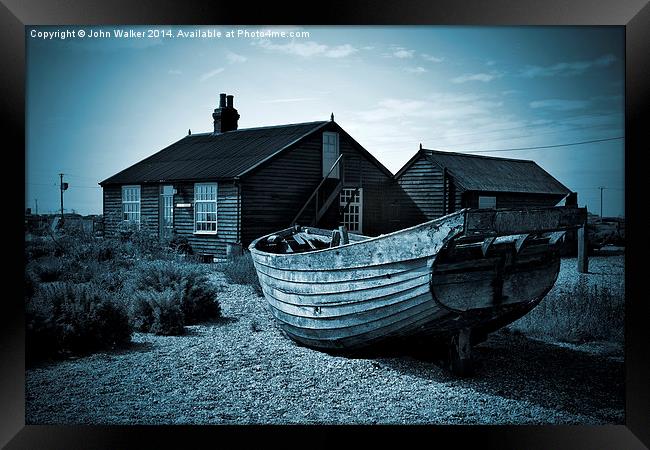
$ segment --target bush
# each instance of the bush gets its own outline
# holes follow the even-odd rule
[[[52,283],[40,287],[33,299],[27,299],[26,310],[26,344],[28,360],[32,362],[50,356],[59,356],[66,353],[77,354],[85,354],[96,350],[113,349],[124,346],[130,342],[131,330],[127,314],[115,304],[112,297],[93,284]]]
[[[183,286],[182,299],[181,303],[184,319],[186,324],[190,325],[202,322],[209,319],[214,319],[221,316],[220,304],[216,301],[218,292],[217,290],[210,282],[206,274],[199,275],[193,272],[189,272],[186,277]]]
[[[35,273],[32,270],[26,269],[24,275],[24,299],[31,299],[37,291],[39,284],[39,280]]]
[[[132,287],[134,293],[132,305],[129,309],[133,326],[140,331],[151,332],[158,334],[179,334],[177,326],[191,325],[219,317],[221,313],[217,298],[217,290],[210,282],[206,274],[190,266],[181,266],[168,261],[141,263]]]
[[[133,311],[134,315],[132,321],[133,325],[140,331],[153,333],[159,335],[181,335],[184,331],[184,323],[183,313],[180,306],[179,293],[177,290],[168,289],[161,292],[153,291],[145,291],[136,293]]]
[[[55,245],[50,237],[35,237],[30,240],[25,242],[25,257],[28,261],[43,257],[49,256],[53,256],[55,252]]]
[[[172,251],[186,255],[193,255],[193,250],[189,241],[186,237],[180,237],[175,235],[169,242],[169,246],[172,250]]]
[[[223,267],[223,272],[229,282],[236,284],[247,284],[252,286],[257,294],[261,296],[262,294],[262,290],[257,273],[254,266],[250,253],[246,252],[244,255],[236,257],[226,263]]]
[[[29,270],[42,282],[50,282],[61,281],[66,273],[67,268],[63,259],[59,257],[45,257],[37,260],[28,265]]]
[[[606,286],[592,285],[588,284],[587,276],[581,274],[579,280],[568,288],[550,293],[538,306],[525,316],[512,324],[513,329],[543,335],[548,335],[563,341],[581,343],[596,340],[605,340],[622,343],[624,339],[624,298],[622,293],[616,294]]]

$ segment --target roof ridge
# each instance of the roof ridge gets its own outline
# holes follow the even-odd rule
[[[191,135],[187,135],[184,137],[199,136],[203,136],[210,135],[219,136],[224,135],[230,133],[234,133],[242,131],[256,130],[263,129],[279,128],[296,126],[300,126],[321,124],[330,121],[311,121],[309,122],[305,122],[286,124],[274,125],[254,127],[244,128],[238,128],[237,130],[233,130],[221,133],[215,134],[213,132],[193,133]]]
[[[487,159],[494,160],[510,161],[519,162],[535,163],[535,160],[526,159],[522,159],[502,157],[491,156],[470,154],[471,153],[454,152],[437,150],[427,149],[422,149],[423,152],[431,154],[451,155],[465,157],[470,157]]]

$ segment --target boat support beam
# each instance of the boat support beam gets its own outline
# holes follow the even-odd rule
[[[473,372],[472,356],[471,339],[471,328],[465,328],[460,330],[458,334],[454,335],[451,340],[450,347],[450,367],[452,372],[456,375],[463,377],[471,375]]]

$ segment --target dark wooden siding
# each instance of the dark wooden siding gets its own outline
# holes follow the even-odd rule
[[[294,217],[319,183],[322,177],[321,169],[322,133],[317,133],[312,138],[308,139],[295,148],[277,157],[241,181],[242,197],[242,241],[245,246],[258,237],[289,226]],[[302,216],[299,223],[309,223],[314,216],[314,208],[308,208]]]
[[[329,131],[325,129],[316,133],[292,149],[274,159],[242,180],[242,240],[245,246],[259,236],[287,227],[322,179],[322,131]],[[346,187],[363,187],[363,234],[375,235],[388,231],[388,223],[384,218],[385,209],[384,195],[393,181],[371,161],[355,148],[344,136],[339,136],[339,148],[344,157],[344,175]],[[338,225],[338,211],[339,203],[337,199],[318,225],[327,228],[332,228]],[[302,224],[310,224],[315,214],[315,205],[312,201],[298,221]]]
[[[542,194],[520,193],[486,192],[472,191],[464,193],[463,200],[463,207],[478,208],[478,196],[492,196],[496,197],[496,208],[510,208],[555,206],[565,195]]]
[[[399,189],[396,193],[401,209],[401,222],[402,228],[414,225],[437,218],[461,208],[463,189],[456,184],[450,174],[445,175],[443,170],[435,164],[421,157],[405,171],[397,181]]]
[[[420,211],[425,220],[429,220],[443,215],[443,171],[430,162],[423,158],[419,158],[398,180],[399,186],[403,189]]]
[[[226,257],[226,243],[237,243],[237,187],[231,182],[218,184],[217,197],[217,235],[194,234],[194,183],[173,183],[178,193],[173,197],[174,211],[174,231],[177,236],[187,237],[194,251],[201,254],[209,254],[219,257]],[[159,221],[160,185],[156,184],[141,185],[141,230],[156,236],[159,236]],[[103,208],[105,227],[105,235],[109,237],[115,236],[122,220],[121,186],[110,185],[103,188]],[[188,208],[177,208],[176,203],[188,203],[192,206]]]
[[[103,187],[104,234],[109,237],[115,236],[119,228],[123,224],[122,213],[122,186],[111,185]],[[140,209],[141,231],[148,233],[158,235],[159,231],[158,225],[159,191],[158,185],[140,185]]]
[[[110,237],[115,236],[119,226],[122,222],[121,186],[115,186],[112,185],[103,187],[103,206],[104,232],[105,236]]]
[[[159,233],[159,210],[160,188],[158,185],[141,185],[141,202],[140,206],[141,214],[141,231],[157,236]]]
[[[231,182],[218,183],[217,194],[217,234],[194,234],[194,183],[179,183],[174,185],[177,190],[174,200],[174,231],[177,236],[183,236],[187,238],[195,253],[212,255],[221,258],[226,257],[226,243],[237,243],[237,224],[238,220],[237,211],[237,187]],[[177,203],[188,203],[193,206],[187,208],[176,208]]]
[[[386,198],[392,185],[392,178],[387,176],[384,172],[371,161],[365,158],[363,154],[356,150],[352,143],[340,135],[339,150],[343,154],[344,188],[362,188],[363,211],[362,228],[363,235],[375,236],[390,231],[386,218],[387,206]],[[339,200],[337,200],[322,219],[320,225],[326,228],[334,228],[338,226],[340,220],[339,215]]]

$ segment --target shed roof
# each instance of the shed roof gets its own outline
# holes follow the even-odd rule
[[[188,180],[219,179],[229,179],[243,175],[330,122],[326,121],[313,122],[243,129],[216,134],[208,133],[189,135],[139,162],[104,180],[100,184],[120,184]]]
[[[568,194],[570,190],[542,168],[536,162],[529,160],[514,159],[422,149],[418,154],[442,168],[446,168],[462,188],[472,191],[532,193],[555,194]],[[417,155],[398,172],[397,178],[417,159]]]

